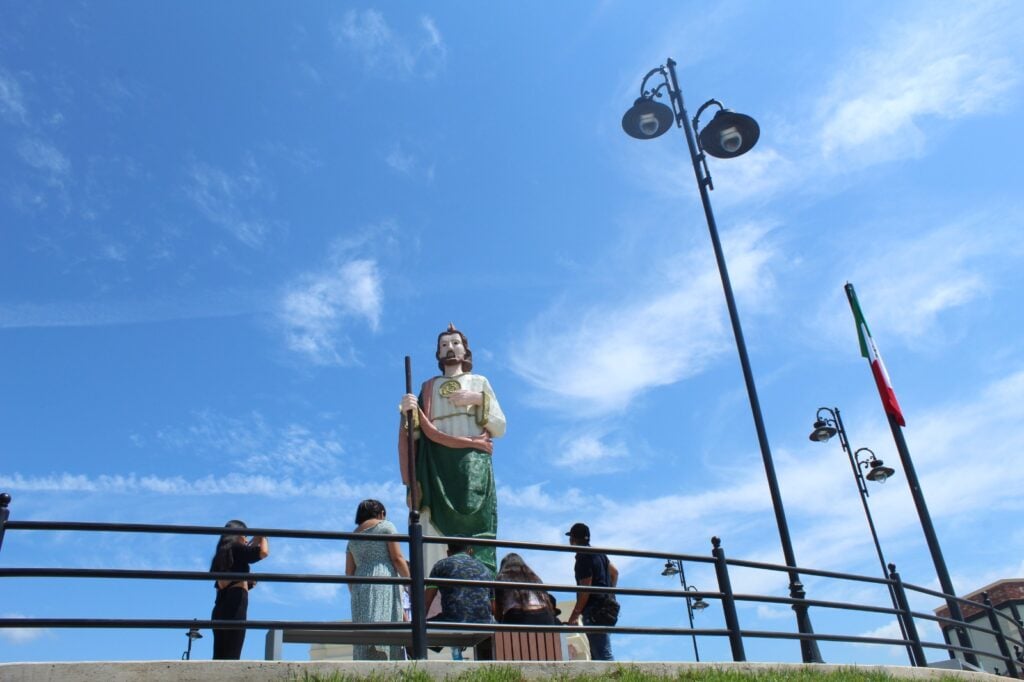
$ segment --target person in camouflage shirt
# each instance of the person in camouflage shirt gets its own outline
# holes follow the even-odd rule
[[[494,575],[486,565],[474,557],[472,547],[464,544],[449,543],[448,548],[448,556],[435,564],[430,573],[425,594],[425,604],[428,612],[439,591],[441,596],[441,614],[431,619],[449,622],[474,623],[493,623],[493,589],[489,587],[455,586],[436,586],[430,585],[429,579],[442,578],[462,580],[471,580],[494,581]]]

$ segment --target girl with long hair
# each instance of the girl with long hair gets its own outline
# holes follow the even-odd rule
[[[496,588],[495,593],[495,616],[499,623],[510,624],[557,625],[554,600],[549,593],[541,589],[535,590],[523,588]],[[515,553],[509,553],[502,559],[496,581],[543,584],[542,580],[526,563],[521,556]]]
[[[230,520],[224,527],[236,532],[221,534],[209,570],[214,573],[251,573],[250,565],[268,556],[269,548],[267,537],[254,537],[248,542],[245,536],[237,532],[246,528],[246,524],[239,520]],[[256,584],[252,580],[215,580],[217,593],[211,619],[245,621],[247,617],[248,591]],[[246,631],[242,629],[213,628],[214,647],[213,658],[217,660],[236,660],[240,659]]]

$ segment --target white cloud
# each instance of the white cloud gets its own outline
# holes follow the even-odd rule
[[[404,490],[400,483],[390,482],[378,484],[352,484],[339,477],[307,481],[277,476],[230,474],[222,477],[208,476],[192,479],[131,474],[89,475],[65,473],[48,476],[24,476],[18,473],[0,476],[0,487],[10,491],[108,493],[180,496],[219,496],[228,495],[269,497],[274,499],[291,498],[306,498],[327,500],[377,498],[402,498]]]
[[[225,229],[246,246],[256,248],[261,247],[272,227],[249,206],[258,197],[266,196],[269,190],[263,177],[253,161],[249,159],[243,172],[233,176],[220,169],[204,164],[196,164],[189,170],[190,182],[185,188],[185,192],[207,220]]]
[[[798,192],[835,192],[840,177],[880,163],[925,155],[935,122],[950,122],[989,114],[1011,100],[1005,95],[1020,84],[1022,63],[1019,36],[1024,30],[1024,17],[1017,3],[995,0],[987,2],[901,5],[887,18],[874,39],[834,59],[833,71],[814,75],[827,86],[785,111],[760,115],[762,129],[774,131],[771,147],[763,137],[756,148],[739,160],[709,162],[716,189],[715,200],[724,206]],[[694,179],[689,164],[680,164],[675,145],[631,145],[630,164],[644,185],[677,197],[681,190],[692,196]]]
[[[599,433],[589,431],[562,438],[558,448],[558,454],[553,460],[554,465],[572,470],[580,474],[593,474],[613,472],[629,466],[628,459],[630,451],[625,442],[621,440],[608,441]]]
[[[317,434],[302,424],[290,423],[278,429],[269,425],[262,415],[256,412],[240,417],[228,417],[208,412],[196,414],[196,422],[186,429],[164,429],[157,434],[158,440],[172,448],[198,454],[211,454],[219,459],[230,458],[239,470],[280,476],[324,474],[338,469],[344,449],[336,433]]]
[[[379,11],[369,9],[361,11],[350,10],[330,27],[336,43],[360,55],[367,69],[388,73],[395,76],[434,76],[444,67],[447,57],[447,48],[442,36],[433,19],[428,16],[421,17],[420,26],[422,33],[419,37],[413,38],[396,34]]]
[[[865,631],[856,636],[871,638],[900,639],[905,639],[897,621],[893,620],[887,624],[866,632]],[[907,656],[906,647],[895,645],[886,648],[889,656],[895,659],[903,659]],[[874,649],[879,645],[871,644],[859,644],[856,646],[867,647]]]
[[[152,298],[145,300],[117,300],[105,302],[61,302],[41,304],[29,303],[0,303],[0,328],[63,327],[89,327],[111,325],[141,324],[156,321],[226,317],[253,313],[265,303],[258,294],[239,295],[231,292],[211,292],[201,302],[192,298],[179,300]],[[106,254],[112,259],[115,253]]]
[[[552,511],[567,511],[581,508],[588,498],[579,489],[573,488],[557,496],[553,496],[544,490],[545,483],[536,483],[518,489],[509,486],[499,485],[499,498],[502,502],[502,507],[520,508],[529,510],[533,512]]]
[[[0,638],[6,639],[10,644],[15,645],[26,644],[49,634],[50,630],[43,628],[27,628],[5,627],[0,629]],[[27,618],[23,614],[15,613],[4,613],[1,617],[7,619],[16,619]]]
[[[650,283],[626,281],[619,292],[620,300],[588,306],[560,304],[528,326],[525,337],[513,345],[512,368],[539,391],[542,403],[555,407],[570,404],[575,414],[598,415],[621,409],[642,393],[654,387],[671,384],[698,373],[728,347],[720,278],[712,260],[709,264],[706,247],[665,264],[654,263],[650,269],[665,275]],[[724,236],[733,286],[738,297],[766,296],[772,287],[768,267],[776,252],[764,238],[766,229],[753,224]]]
[[[1019,53],[1015,47],[1021,31],[1021,19],[1012,2],[984,2],[968,4],[950,4],[942,8],[902,10],[887,26],[876,43],[845,59],[842,71],[837,74],[817,106],[821,122],[821,151],[825,158],[850,163],[867,163],[920,154],[926,139],[922,124],[928,117],[958,119],[997,107],[1000,96],[1019,82]]]
[[[343,328],[345,322],[352,319],[361,319],[373,330],[377,330],[382,306],[382,293],[381,280],[376,261],[367,259],[356,259],[341,264],[329,272],[304,276],[283,294],[277,315],[285,327],[288,347],[317,365],[346,365],[356,361],[354,350],[344,347],[347,337]]]
[[[13,75],[0,68],[0,115],[9,120],[15,120],[25,124],[27,110],[24,101],[24,95],[18,82]]]
[[[18,145],[18,152],[24,162],[30,166],[49,175],[52,182],[59,182],[62,177],[67,175],[71,169],[71,163],[63,153],[51,143],[37,138],[25,138]]]
[[[864,241],[861,230],[856,231],[857,245],[843,250],[843,261],[834,270],[846,274],[855,287],[865,315],[876,337],[901,340],[908,343],[941,342],[938,322],[943,313],[988,298],[1004,282],[1003,274],[1013,268],[1024,250],[1024,240],[1020,235],[1024,220],[1019,210],[1000,208],[946,221],[925,233],[907,234],[898,230],[875,229],[876,238]],[[834,314],[836,310],[849,308],[841,285],[838,281],[821,305],[815,320],[815,328],[827,330],[832,338],[848,342],[853,318]],[[913,267],[907,267],[907,258],[913,256]]]
[[[396,145],[389,153],[385,160],[388,166],[400,173],[405,174],[409,174],[416,168],[416,161],[415,157],[404,152],[401,147]]]

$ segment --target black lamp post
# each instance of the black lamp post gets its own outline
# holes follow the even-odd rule
[[[194,641],[203,637],[198,628],[193,626],[188,630],[186,634],[188,641],[186,650],[182,655],[182,660],[190,660],[192,647]]]
[[[650,70],[641,81],[640,96],[622,118],[622,127],[627,134],[638,139],[651,139],[667,132],[673,123],[684,130],[726,300],[761,452],[785,560],[789,575],[791,598],[802,600],[805,595],[799,575],[774,466],[732,288],[708,193],[713,187],[705,153],[720,158],[732,158],[748,152],[759,139],[759,126],[753,118],[727,110],[718,100],[711,99],[699,108],[691,124],[688,120],[675,69],[676,63],[669,58],[664,65]],[[815,639],[806,637],[801,639],[802,661],[812,663],[823,662]],[[798,630],[803,635],[814,635],[806,605],[799,603],[793,606],[797,619]],[[717,106],[718,110],[710,123],[697,135],[699,116],[710,106]],[[657,74],[663,81],[651,90],[647,89],[648,81]],[[671,107],[653,100],[662,96],[663,88],[668,95]]]
[[[889,573],[867,500],[869,493],[865,480],[882,483],[894,474],[895,470],[886,466],[869,448],[861,448],[856,451],[851,451],[839,409],[820,407],[817,412],[813,430],[808,438],[813,441],[826,442],[837,434],[842,448],[849,459],[884,578],[888,579]],[[911,665],[926,666],[927,661],[916,661],[912,647],[908,644],[906,648]],[[902,613],[897,613],[897,620],[904,640],[907,640],[907,632]],[[894,609],[900,609],[893,587],[889,584],[889,594]],[[866,453],[864,458],[859,457],[861,453]],[[862,469],[867,471],[866,476],[862,473]]]
[[[707,602],[700,597],[692,598],[689,593],[695,591],[700,591],[696,587],[687,584],[684,568],[682,560],[676,559],[668,559],[662,572],[663,576],[679,575],[681,585],[686,594],[685,598],[690,629],[693,630],[694,626],[694,611],[702,611],[709,606]],[[691,635],[694,652],[696,662],[700,661],[696,635]]]

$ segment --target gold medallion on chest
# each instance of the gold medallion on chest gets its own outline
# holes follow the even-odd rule
[[[455,392],[461,390],[461,385],[457,380],[449,379],[442,384],[439,389],[439,395],[446,398]]]

